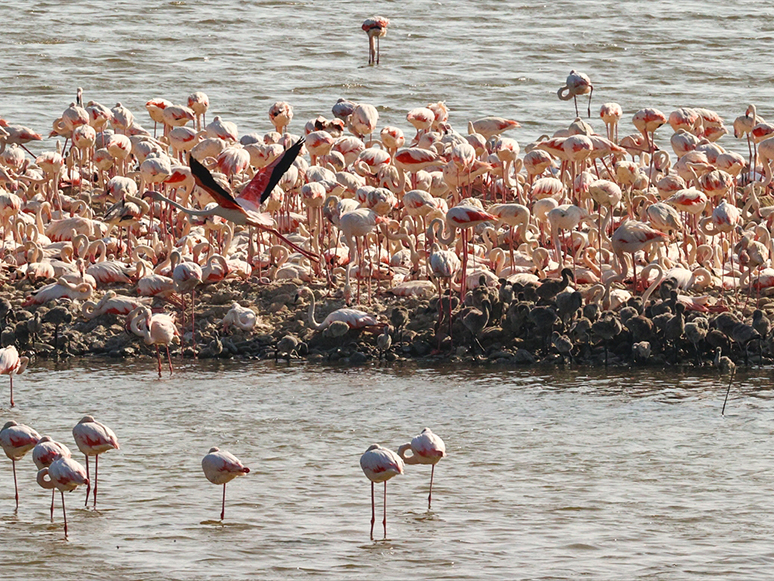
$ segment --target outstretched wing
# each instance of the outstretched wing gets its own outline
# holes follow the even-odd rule
[[[199,162],[189,153],[189,165],[196,184],[198,186],[210,194],[221,207],[235,209],[242,209],[232,195],[219,184],[215,180],[207,168]]]
[[[298,155],[306,137],[302,137],[270,164],[260,169],[239,195],[239,199],[244,199],[258,205],[264,202],[285,173],[290,167]]]

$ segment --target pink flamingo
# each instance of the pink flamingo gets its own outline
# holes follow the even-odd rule
[[[95,467],[93,505],[96,509],[98,477],[98,462],[99,454],[115,449],[120,449],[116,435],[110,428],[96,421],[92,416],[88,415],[83,417],[73,429],[72,433],[78,448],[86,457],[86,477],[89,478],[89,456],[95,456]],[[85,505],[87,505],[91,484],[86,481],[87,487]]]
[[[590,117],[590,106],[593,90],[593,86],[588,76],[583,73],[576,72],[572,69],[567,78],[564,86],[557,91],[557,96],[562,100],[574,99],[577,118],[579,116],[577,104],[577,96],[588,94],[589,98],[587,115]]]
[[[623,114],[621,106],[617,103],[609,102],[611,103],[604,103],[600,109],[600,117],[606,125],[607,135],[607,139],[617,144],[618,142],[618,124]]]
[[[161,378],[161,364],[160,345],[164,345],[166,349],[168,358],[170,375],[173,371],[170,352],[169,351],[169,344],[180,336],[175,325],[174,319],[170,315],[164,314],[152,314],[151,309],[145,306],[141,306],[132,311],[128,316],[127,323],[132,332],[143,338],[146,345],[155,345],[157,354],[158,372],[159,378]],[[142,319],[145,325],[141,328],[138,322]]]
[[[366,19],[363,23],[361,27],[367,34],[369,38],[369,65],[375,64],[379,65],[380,51],[379,38],[386,36],[389,20],[379,16],[375,16]]]
[[[196,351],[195,320],[195,293],[196,287],[202,283],[203,278],[203,274],[201,266],[194,262],[187,261],[181,262],[180,252],[175,250],[171,253],[173,267],[172,278],[175,283],[176,290],[181,293],[191,292],[191,313],[192,335],[192,341],[194,352]]]
[[[71,458],[71,452],[67,446],[53,440],[47,436],[43,436],[35,446],[32,451],[32,458],[38,470],[49,467],[55,461],[61,458]],[[51,519],[53,523],[55,491],[52,491],[52,498],[50,510]]]
[[[419,464],[428,464],[432,465],[431,472],[430,489],[428,497],[428,512],[431,508],[432,488],[435,466],[442,458],[446,456],[445,445],[442,439],[431,431],[429,428],[424,428],[422,432],[411,440],[411,442],[400,446],[398,450],[398,454],[405,463],[410,465]],[[405,456],[410,449],[411,455]]]
[[[449,209],[446,215],[446,223],[453,228],[459,228],[462,233],[463,254],[462,267],[461,300],[464,300],[466,289],[468,254],[469,229],[486,221],[496,222],[499,218],[489,213],[467,204],[462,204]]]
[[[309,326],[313,329],[319,331],[326,329],[333,321],[340,321],[346,323],[352,329],[362,329],[368,327],[374,327],[383,325],[373,316],[360,310],[346,307],[338,309],[329,314],[319,325],[315,320],[314,314],[316,305],[314,294],[308,287],[300,287],[296,294],[296,300],[303,297],[310,298],[310,303],[308,315]]]
[[[400,456],[391,450],[384,448],[377,444],[374,444],[369,447],[360,459],[360,465],[367,478],[371,481],[371,489],[372,511],[370,537],[373,541],[373,531],[375,520],[375,502],[374,483],[379,482],[384,482],[384,515],[383,519],[384,533],[384,537],[386,540],[386,527],[387,481],[394,476],[404,473],[404,463]]]
[[[19,504],[18,486],[17,481],[15,465],[16,461],[21,460],[29,451],[33,449],[40,440],[40,436],[34,429],[11,420],[6,423],[0,431],[0,445],[3,449],[7,457],[12,460],[13,473],[15,490],[16,510],[18,510]]]
[[[218,485],[223,485],[222,509],[220,519],[224,521],[225,513],[226,484],[235,478],[251,472],[249,468],[243,465],[241,461],[229,452],[219,450],[217,447],[212,447],[202,460],[202,468],[207,479],[212,483]]]
[[[64,496],[64,492],[68,492],[74,490],[78,486],[84,484],[88,487],[90,483],[87,472],[81,464],[71,458],[63,456],[52,462],[50,466],[42,468],[37,475],[37,481],[39,485],[45,489],[58,489],[61,494],[63,509],[65,538],[68,531]]]
[[[663,242],[666,243],[669,239],[667,235],[653,228],[642,222],[630,220],[620,225],[614,233],[611,240],[613,250],[616,255],[621,266],[622,274],[624,280],[628,273],[628,266],[623,253],[630,253],[632,256],[634,283],[635,291],[637,287],[637,279],[636,266],[634,255],[636,252],[642,250],[655,243]]]
[[[13,395],[13,376],[18,375],[24,372],[29,362],[29,357],[19,357],[16,347],[12,345],[7,347],[0,349],[0,374],[5,374],[9,376],[10,388],[10,404],[12,408],[15,405]]]

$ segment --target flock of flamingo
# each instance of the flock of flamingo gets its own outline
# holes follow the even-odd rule
[[[52,491],[50,518],[54,520],[55,491],[59,490],[61,495],[65,538],[68,532],[64,493],[72,491],[83,484],[87,487],[84,506],[88,506],[93,481],[93,509],[97,506],[98,463],[100,454],[120,448],[116,434],[109,428],[87,414],[73,427],[72,434],[78,449],[85,455],[86,467],[73,459],[70,449],[64,444],[56,441],[47,436],[42,437],[32,428],[12,420],[5,423],[0,433],[0,445],[12,464],[14,483],[16,512],[19,508],[19,490],[15,463],[32,450],[32,459],[38,470],[36,480],[41,487]],[[360,465],[371,484],[372,509],[371,534],[372,540],[375,515],[374,482],[384,482],[384,535],[386,539],[386,482],[393,476],[404,473],[404,464],[432,464],[428,508],[428,512],[431,508],[432,488],[435,465],[446,455],[444,442],[427,427],[421,433],[399,448],[397,453],[376,444],[370,446],[360,459]],[[231,453],[212,447],[202,460],[202,468],[206,478],[212,483],[223,486],[221,520],[225,519],[226,484],[237,477],[249,473],[250,469]],[[94,456],[94,479],[89,476],[89,456]]]
[[[728,133],[723,119],[711,109],[682,107],[665,114],[654,108],[639,109],[630,116],[635,131],[618,137],[625,110],[618,103],[604,103],[598,111],[606,133],[599,134],[579,116],[577,98],[588,94],[587,116],[591,116],[592,83],[587,75],[572,70],[557,97],[575,102],[575,120],[523,147],[506,134],[521,127],[514,119],[491,116],[468,121],[459,132],[444,101],[408,110],[409,134],[398,126],[380,125],[377,106],[340,99],[333,106],[331,120],[320,114],[292,134],[293,106],[276,101],[267,112],[273,131],[240,134],[235,123],[216,115],[208,124],[209,97],[196,91],[181,102],[155,97],[145,103],[152,130],[120,102],[111,108],[84,98],[83,91],[52,122],[53,147],[36,156],[27,147],[45,137],[32,129],[0,118],[0,217],[3,278],[9,282],[44,283],[20,305],[30,309],[58,300],[50,320],[59,328],[77,303],[85,319],[107,314],[126,316],[126,328],[156,350],[159,377],[162,372],[161,348],[165,346],[171,374],[170,343],[183,339],[189,323],[192,346],[196,349],[196,291],[203,286],[234,278],[262,284],[289,280],[339,289],[347,304],[315,322],[315,292],[300,286],[297,297],[310,299],[309,324],[317,332],[382,327],[379,349],[389,349],[396,330],[350,303],[386,296],[436,298],[438,348],[453,337],[456,320],[469,332],[473,350],[487,326],[506,321],[512,328],[546,337],[562,357],[578,352],[579,337],[603,339],[606,362],[609,342],[627,333],[634,358],[648,359],[654,339],[678,350],[678,341],[689,340],[701,365],[700,346],[712,348],[718,368],[733,374],[734,363],[722,353],[737,344],[748,358],[751,341],[774,352],[769,320],[762,310],[730,312],[728,308],[774,287],[771,263],[774,198],[769,195],[774,155],[774,128],[750,105],[732,122],[734,138],[747,140],[748,158],[720,145]],[[90,494],[89,456],[94,456],[93,503],[96,508],[98,455],[119,446],[114,432],[88,415],[73,428],[74,440],[86,459],[86,469],[72,458],[68,447],[11,420],[0,430],[0,443],[13,465],[31,450],[42,488],[64,493],[84,484]],[[386,482],[410,464],[431,464],[430,505],[435,464],[445,455],[444,441],[427,429],[395,452],[374,444],[359,459],[372,493],[371,539],[375,520],[374,483],[384,482],[384,532],[386,538]],[[208,481],[223,486],[221,519],[225,518],[225,483],[250,471],[234,455],[213,447],[201,462]],[[12,344],[0,349],[0,373],[10,375],[13,407],[13,376],[22,373],[29,362]],[[369,64],[379,64],[378,43],[390,22],[376,16],[361,25],[369,38]],[[256,325],[256,311],[236,302],[222,322],[248,332]],[[656,133],[670,126],[669,150],[656,146]],[[409,317],[395,308],[398,327]],[[661,300],[647,303],[657,289]]]

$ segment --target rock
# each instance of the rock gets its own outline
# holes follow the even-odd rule
[[[348,359],[349,364],[354,366],[363,364],[367,362],[369,358],[366,354],[360,351],[355,351]]]
[[[535,356],[529,351],[525,349],[519,348],[514,354],[512,359],[514,363],[521,364],[535,364],[536,360]]]

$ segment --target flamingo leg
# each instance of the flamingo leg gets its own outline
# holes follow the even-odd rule
[[[61,496],[62,500],[63,512],[64,528],[65,538],[67,538],[68,529],[67,524],[66,512],[65,501],[63,491],[60,491]]]
[[[91,490],[91,480],[89,474],[89,460],[88,455],[85,455],[87,477],[87,481],[88,480],[86,492],[86,497],[85,501],[84,506],[87,506],[88,504],[89,495]]]
[[[56,489],[52,490],[52,499],[51,503],[50,512],[51,522],[53,522],[54,518],[54,507],[55,495]]]
[[[193,289],[192,292],[191,319],[192,317],[192,345],[194,353],[194,358],[197,358],[196,346],[195,331],[195,289]]]
[[[10,388],[10,403],[11,407],[14,407],[13,388],[13,374],[9,372]]]
[[[98,453],[95,457],[95,474],[94,478],[93,499],[93,508],[96,509],[97,496],[98,478],[98,460],[99,456]]]
[[[387,521],[386,516],[387,494],[387,482],[385,479],[384,486],[384,508],[383,519],[384,537],[386,540],[386,523]]]
[[[16,461],[12,459],[12,466],[14,482],[15,492],[16,509],[18,512],[19,505],[19,501],[18,488],[16,472],[15,463]]]
[[[172,375],[173,371],[171,356],[169,349],[169,347],[167,344],[166,348],[168,359],[169,368],[170,376]]]
[[[225,509],[226,489],[226,484],[224,483],[223,487],[222,508],[221,515],[220,517],[221,521],[224,520],[225,516]]]
[[[162,374],[161,373],[161,362],[160,349],[158,345],[156,345],[157,360],[158,374],[159,378],[161,378]]]
[[[431,469],[431,473],[430,488],[428,498],[428,511],[430,511],[431,507],[432,492],[432,488],[434,475],[434,470],[435,464],[433,464]]]
[[[371,485],[371,489],[372,511],[371,526],[370,533],[370,537],[373,541],[373,530],[375,522],[375,502],[374,487],[374,483],[372,480]]]

